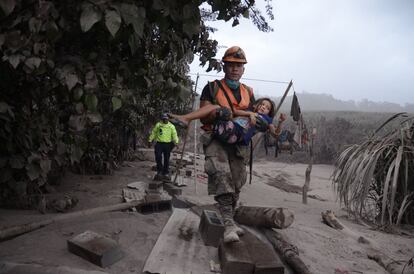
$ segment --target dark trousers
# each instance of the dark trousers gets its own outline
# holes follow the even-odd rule
[[[169,174],[169,165],[170,153],[173,147],[173,143],[163,143],[157,142],[155,146],[155,158],[157,166],[157,172],[158,174],[162,174],[164,175]]]

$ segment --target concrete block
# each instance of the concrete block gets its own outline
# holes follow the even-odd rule
[[[67,247],[70,252],[79,256],[99,266],[104,267],[108,266],[112,264],[121,259],[124,255],[120,247],[114,240],[102,235],[92,231],[86,231],[78,235],[67,241]]]
[[[165,183],[163,184],[163,188],[169,195],[173,196],[177,195],[181,195],[182,193],[182,189],[179,188],[174,186],[173,184],[169,183]]]
[[[149,214],[162,211],[171,210],[172,208],[172,203],[171,198],[166,198],[159,194],[147,194],[145,197],[144,202],[140,204],[136,207],[137,211],[143,214]]]
[[[223,236],[224,228],[224,224],[220,215],[216,211],[210,210],[203,210],[201,217],[200,216],[199,232],[203,241],[206,246],[211,246],[218,247],[220,240]]]
[[[154,181],[149,183],[148,184],[148,189],[154,190],[155,189],[160,189],[158,188],[162,187],[162,185],[163,183],[159,181]]]
[[[255,266],[254,262],[251,260],[250,255],[247,250],[247,247],[245,243],[241,241],[239,242],[234,242],[225,244],[221,241],[219,245],[219,257],[222,270],[222,274],[253,274]]]
[[[256,263],[255,265],[254,274],[284,274],[284,267],[275,262],[269,262],[267,263]]]
[[[145,190],[145,194],[160,194],[164,192],[162,189],[162,188],[158,189],[147,189]]]
[[[279,256],[270,244],[266,243],[259,239],[249,231],[245,229],[245,235],[240,238],[245,244],[247,246],[247,250],[250,255],[251,259],[255,265],[254,274],[284,274],[284,267],[282,262]]]

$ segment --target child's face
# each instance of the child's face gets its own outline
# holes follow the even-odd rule
[[[261,114],[268,115],[270,111],[272,106],[270,102],[266,100],[263,100],[257,108],[257,112]]]

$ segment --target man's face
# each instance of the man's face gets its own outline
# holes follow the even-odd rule
[[[236,81],[239,81],[242,76],[244,72],[244,64],[242,63],[238,63],[228,62],[224,64],[224,68],[225,78]]]
[[[168,119],[162,119],[162,121],[165,125],[166,124],[168,123]]]

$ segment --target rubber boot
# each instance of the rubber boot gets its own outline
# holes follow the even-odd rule
[[[240,241],[239,237],[237,233],[238,229],[236,225],[234,223],[232,206],[230,205],[219,205],[220,211],[223,218],[223,221],[225,228],[223,236],[223,242],[226,243],[235,242]]]

